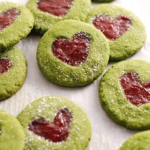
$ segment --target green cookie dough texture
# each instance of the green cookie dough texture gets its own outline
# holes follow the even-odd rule
[[[25,150],[47,150],[45,149],[52,150],[74,150],[72,149],[79,150],[84,150],[88,144],[89,141],[91,137],[91,125],[87,116],[85,112],[77,105],[71,101],[65,98],[56,96],[45,96],[34,101],[27,106],[26,107],[17,117],[23,127],[25,132],[26,138]],[[70,126],[70,132],[68,137],[66,141],[60,142],[53,142],[46,140],[42,137],[36,135],[30,131],[28,130],[28,126],[33,119],[38,118],[42,118],[48,120],[53,121],[53,119],[58,110],[62,108],[67,108],[72,113],[73,119]]]
[[[149,129],[150,127],[150,118],[149,120],[150,112],[150,103],[147,103],[143,105],[137,106],[136,106],[132,104],[127,100],[122,87],[121,86],[119,79],[122,75],[126,73],[131,71],[137,73],[139,77],[141,82],[144,83],[150,80],[150,62],[148,62],[144,60],[130,60],[126,61],[123,61],[113,65],[104,75],[101,80],[99,87],[99,95],[101,104],[104,109],[109,116],[117,123],[130,129]]]
[[[110,47],[110,60],[115,61],[122,60],[127,58],[131,56],[140,50],[143,46],[145,42],[146,38],[146,32],[145,27],[139,18],[134,14],[130,11],[123,8],[119,6],[117,6],[110,4],[102,4],[97,6],[92,9],[91,10],[87,16],[87,18],[86,22],[90,24],[92,24],[94,18],[98,15],[105,15],[113,19],[120,15],[124,15],[128,17],[132,20],[132,23],[130,29],[122,35],[122,36],[115,40],[108,40]]]
[[[124,142],[120,149],[118,150],[150,150],[150,141],[149,143],[150,139],[150,131],[145,131],[137,133],[136,134],[132,136]]]
[[[0,110],[0,150],[23,150],[25,145],[25,138],[24,131],[18,120],[13,116],[9,114],[2,110]]]
[[[54,25],[51,29],[47,31],[40,41],[37,52],[37,59],[38,65],[41,71],[46,78],[52,82],[59,85],[63,86],[74,87],[79,86],[83,86],[91,83],[100,76],[106,67],[108,63],[109,57],[109,52],[110,52],[108,43],[105,37],[96,29],[90,25],[86,23],[74,20],[66,20],[58,23]],[[81,31],[86,33],[90,38],[90,47],[88,56],[85,62],[78,66],[71,66],[65,63],[53,55],[52,48],[53,42],[58,38],[63,37],[67,39],[72,39],[72,38],[76,33],[81,32]]]
[[[69,9],[67,14],[63,16],[55,16],[49,13],[44,12],[40,10],[37,8],[37,4],[38,0],[29,0],[28,5],[27,3],[27,8],[29,8],[33,14],[33,15],[35,19],[34,29],[37,33],[42,34],[43,34],[57,22],[67,19],[73,19],[83,21],[85,21],[87,13],[90,11],[91,7],[91,0],[74,0],[72,5],[70,9]]]
[[[16,18],[12,24],[6,27],[2,30],[0,30],[0,51],[5,50],[7,48],[11,47],[16,44],[22,39],[26,37],[30,32],[33,27],[34,23],[34,18],[31,12],[24,6],[19,5],[15,3],[9,2],[1,2],[0,5],[0,12],[3,12],[10,9],[15,8],[20,11],[20,15]]]
[[[4,100],[4,99],[8,98],[13,95],[20,89],[24,82],[26,77],[27,69],[26,59],[23,54],[21,50],[19,50],[16,46],[10,49],[4,51],[6,52],[1,52],[0,54],[0,58],[5,58],[9,59],[12,63],[12,65],[10,69],[8,71],[1,74],[0,75],[0,100]]]

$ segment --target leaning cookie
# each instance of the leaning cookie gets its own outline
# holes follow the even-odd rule
[[[72,87],[83,86],[91,83],[100,76],[106,67],[108,63],[109,57],[109,46],[107,41],[103,34],[89,24],[74,20],[66,20],[58,23],[54,25],[51,29],[46,32],[40,41],[37,52],[37,60],[39,68],[45,77],[50,81],[56,84],[63,86]]]
[[[132,136],[124,142],[122,146],[121,146],[119,150],[150,150],[150,141],[149,143],[150,139],[150,131],[142,131],[144,132],[140,132]]]
[[[134,14],[132,12],[121,7],[110,4],[103,4],[95,7],[91,10],[87,16],[87,18],[86,22],[91,24],[104,34],[108,40],[110,47],[111,52],[110,55],[110,60],[116,61],[125,59],[131,56],[140,50],[143,46],[145,42],[146,38],[146,32],[145,27],[139,18]]]
[[[2,110],[0,110],[0,150],[23,150],[25,145],[25,137],[23,129],[18,120],[13,116],[9,114]]]
[[[13,48],[8,49],[3,52],[0,53],[0,100],[3,100],[12,96],[13,95],[20,89],[24,82],[26,77],[27,69],[26,63],[26,59],[21,51],[17,47],[13,47]]]
[[[26,138],[25,150],[33,149],[36,150],[47,150],[45,149],[52,150],[74,150],[72,149],[80,150],[84,150],[88,144],[89,141],[91,137],[91,125],[89,120],[85,112],[77,105],[71,101],[65,98],[61,97],[55,97],[45,96],[34,101],[25,108],[17,117],[23,127],[25,132]]]
[[[26,37],[30,32],[33,27],[34,23],[34,19],[32,13],[24,6],[19,5],[15,3],[7,2],[4,2],[0,3],[0,51],[5,50],[5,49],[10,47],[16,44],[22,39]]]
[[[149,120],[150,112],[150,62],[149,62],[142,60],[129,60],[127,61],[123,61],[113,65],[110,69],[108,69],[102,78],[100,82],[99,89],[99,95],[101,104],[104,109],[109,116],[117,123],[127,128],[134,129],[149,129],[150,127],[150,118]]]
[[[85,21],[86,15],[89,11],[91,8],[91,0],[62,0],[64,1],[54,0],[49,1],[43,0],[29,0],[29,3],[28,1],[27,6],[31,11],[32,12],[35,19],[35,22],[34,29],[37,33],[42,34],[43,34],[57,22],[67,19],[73,19],[83,21]]]

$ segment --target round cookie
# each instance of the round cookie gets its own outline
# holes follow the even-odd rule
[[[36,150],[40,149],[41,150],[49,149],[50,150],[59,150],[57,149],[66,150],[71,150],[75,149],[82,150],[86,148],[91,137],[91,125],[87,116],[83,110],[77,105],[71,101],[63,97],[45,96],[34,101],[25,108],[17,117],[24,129],[26,135],[26,139],[25,150],[33,149]],[[61,121],[62,119],[62,124],[67,124],[64,122],[66,122],[64,118],[64,117],[68,116],[72,118],[65,119],[69,122],[69,128],[68,134],[65,139],[60,136],[62,136],[64,132],[60,129],[57,128],[57,125],[59,125],[58,120]],[[39,119],[43,120],[44,125],[44,121],[49,123],[49,127],[51,127],[52,128],[47,131],[46,130],[47,127],[48,129],[48,125],[44,127],[40,121],[38,122]],[[58,115],[60,112],[60,110],[67,111],[67,115],[64,111],[62,114]],[[53,135],[53,131],[54,133],[56,129],[57,132],[56,135]],[[41,129],[43,128],[44,130],[44,134],[43,135]],[[48,136],[56,137],[54,138],[49,138],[48,140]],[[36,127],[38,131],[38,134],[35,130]],[[61,137],[61,139],[57,138]],[[40,127],[41,124],[42,127]],[[55,128],[54,130],[52,129]],[[47,134],[46,136],[45,133]]]
[[[105,37],[96,29],[90,25],[86,23],[74,20],[66,20],[58,23],[54,25],[51,29],[46,32],[40,41],[37,52],[37,59],[38,65],[41,71],[46,78],[52,82],[59,85],[63,86],[74,87],[79,86],[83,86],[91,83],[101,75],[108,63],[109,55],[109,46],[107,41]]]
[[[29,0],[29,2],[27,4],[27,8],[29,8],[33,14],[33,15],[35,19],[34,29],[37,33],[42,34],[43,34],[57,22],[67,19],[74,19],[76,20],[85,21],[86,17],[86,14],[90,11],[91,7],[91,0],[63,0],[65,1],[53,0],[49,1],[43,0]]]
[[[139,18],[134,14],[132,12],[121,7],[110,4],[102,4],[97,6],[92,9],[91,10],[87,16],[87,18],[86,22],[93,25],[95,27],[100,31],[102,31],[105,36],[107,37],[110,47],[110,60],[112,61],[116,61],[125,59],[131,56],[140,50],[143,46],[145,42],[146,38],[146,32],[145,27]]]
[[[0,53],[0,100],[4,100],[4,99],[8,98],[14,94],[20,89],[24,82],[26,77],[27,72],[27,68],[26,59],[23,54],[21,50],[19,50],[16,46],[10,49],[5,50],[5,51]]]
[[[6,113],[5,111],[1,110],[0,111],[0,150],[23,150],[25,145],[25,137],[23,129],[19,122],[15,117],[11,115]]]
[[[150,148],[150,142],[149,144],[150,138],[150,131],[145,131],[137,133],[136,134],[132,136],[124,142],[122,146],[121,146],[119,150],[149,150]]]
[[[0,51],[4,50],[9,47],[11,47],[16,44],[22,39],[26,37],[30,32],[33,27],[34,23],[34,19],[32,13],[24,6],[19,5],[15,3],[9,2],[1,2],[0,5]]]
[[[150,93],[149,89],[150,85],[150,62],[148,62],[144,60],[129,60],[127,61],[123,61],[113,65],[112,67],[108,69],[102,78],[100,82],[99,89],[99,95],[101,104],[104,109],[109,116],[117,123],[130,129],[149,129],[150,127],[150,122],[149,118],[150,114]]]

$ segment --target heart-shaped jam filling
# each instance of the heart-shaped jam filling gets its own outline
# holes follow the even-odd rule
[[[132,23],[131,19],[126,16],[122,15],[119,16],[114,19],[114,20],[105,15],[100,15],[96,16],[93,20],[93,23],[95,27],[101,31],[107,38],[111,40],[115,40],[117,39],[130,29],[131,23]]]
[[[0,58],[0,74],[1,74],[9,70],[12,65],[12,63],[9,59],[5,58]]]
[[[39,1],[37,5],[38,9],[42,10],[41,11],[49,13],[56,16],[62,16],[67,14],[69,9],[70,9],[73,3],[73,0],[39,0]]]
[[[2,30],[13,23],[16,18],[20,15],[20,11],[14,8],[13,8],[11,9],[10,9],[1,13],[0,14],[0,30]]]
[[[53,122],[50,122],[43,119],[36,119],[31,122],[28,129],[33,132],[33,133],[46,139],[53,142],[61,142],[66,140],[69,134],[71,119],[72,121],[72,115],[70,111],[66,108],[61,108],[57,113],[55,117]]]
[[[125,94],[127,99],[133,104],[137,106],[150,102],[150,81],[147,82],[143,84],[141,83],[137,74],[133,72],[128,72],[124,74],[120,77],[120,82]]]
[[[52,47],[52,51],[54,55],[55,56],[64,62],[68,64],[73,66],[77,66],[86,61],[86,60],[88,56],[90,44],[90,37],[83,32],[82,32],[75,34],[72,40],[70,42],[68,39],[64,38],[59,38],[55,40]]]

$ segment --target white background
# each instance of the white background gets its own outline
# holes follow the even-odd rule
[[[90,120],[92,127],[92,135],[91,140],[86,150],[118,150],[119,148],[126,139],[139,131],[133,131],[125,128],[115,123],[109,118],[105,112],[101,107],[99,100],[98,93],[98,88],[100,80],[100,77],[93,83],[87,86],[78,88],[68,88],[57,86],[45,79],[39,70],[37,65],[36,58],[36,52],[39,41],[41,37],[37,35],[30,34],[29,36],[18,43],[18,47],[22,50],[27,60],[28,70],[27,77],[23,86],[15,95],[8,99],[0,102],[0,109],[6,110],[7,112],[13,114],[11,115],[17,116],[24,107],[32,101],[39,98],[43,96],[62,96],[67,98],[73,101],[79,105],[87,114]],[[144,24],[146,28],[147,34],[147,39],[145,44],[141,50],[133,56],[128,59],[144,59],[149,61],[150,57],[150,0],[116,0],[110,4],[115,4],[123,7],[130,10],[136,14],[140,18]],[[0,1],[9,1],[18,3],[26,6],[27,0],[0,0]],[[97,3],[93,3],[93,7],[99,4]],[[109,63],[108,67],[110,67],[112,64]]]

